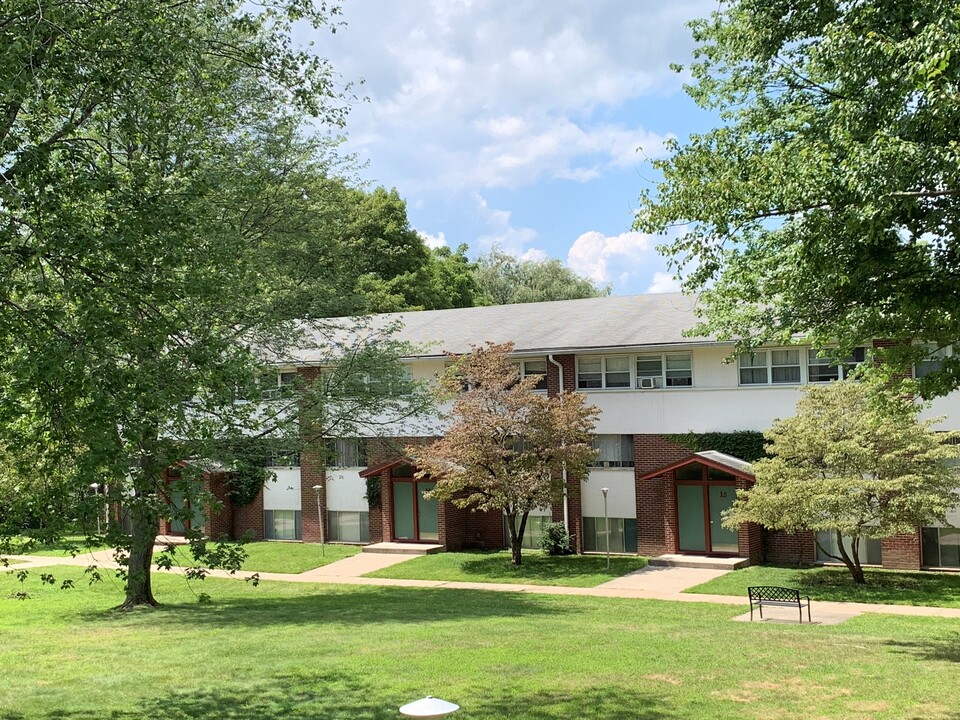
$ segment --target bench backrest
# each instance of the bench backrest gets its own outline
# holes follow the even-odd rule
[[[800,597],[799,590],[790,588],[775,586],[756,586],[747,588],[750,600],[755,600],[792,601],[799,602]]]

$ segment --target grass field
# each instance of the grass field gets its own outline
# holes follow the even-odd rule
[[[592,587],[646,566],[646,559],[634,556],[612,556],[610,570],[606,570],[606,557],[595,555],[575,555],[559,557],[546,556],[540,551],[524,552],[522,566],[513,566],[509,552],[451,552],[422,556],[367,575],[369,577],[474,582],[507,583],[583,587]]]
[[[354,555],[361,551],[359,546],[326,544],[321,551],[320,544],[301,543],[255,542],[246,544],[244,548],[248,556],[242,567],[243,571],[258,572],[292,573],[298,574]],[[193,566],[197,564],[193,559],[187,546],[177,546],[177,565],[186,566]]]
[[[858,586],[852,582],[849,571],[844,568],[831,567],[802,568],[766,566],[754,566],[724,575],[704,584],[688,589],[687,593],[698,593],[746,596],[748,585],[776,585],[796,588],[814,600],[858,602],[911,605],[927,605],[945,607],[960,607],[960,573],[905,572],[865,569],[867,585]]]
[[[430,693],[461,704],[458,720],[595,718],[600,720],[818,718],[868,720],[956,720],[960,657],[960,620],[868,616],[830,627],[730,622],[743,608],[716,605],[454,590],[264,583],[257,587],[237,581],[207,579],[200,588],[213,596],[212,604],[198,605],[182,577],[157,576],[155,586],[164,609],[121,614],[109,610],[121,597],[111,582],[64,591],[32,581],[27,587],[31,600],[9,599],[21,586],[11,577],[0,574],[0,717],[4,720],[140,720],[144,718],[214,720],[395,720],[397,706]],[[58,578],[80,573],[78,568],[56,569]]]
[[[65,557],[82,556],[90,552],[108,549],[105,545],[90,544],[84,536],[68,536],[55,543],[41,543],[27,544],[21,547],[14,546],[10,554],[16,554],[36,556],[44,556]],[[23,538],[24,542],[28,542],[27,538]]]

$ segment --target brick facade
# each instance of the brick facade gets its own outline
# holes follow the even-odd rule
[[[883,539],[881,544],[882,564],[884,568],[908,570],[919,570],[922,564],[921,557],[921,532],[917,530],[912,533],[902,534]]]
[[[813,532],[806,531],[795,533],[788,533],[776,531],[766,531],[764,539],[764,561],[768,563],[791,565],[808,565],[816,562],[816,548]]]
[[[643,555],[657,555],[669,552],[676,552],[678,541],[676,537],[676,505],[671,476],[662,476],[639,481],[640,476],[680,460],[691,454],[689,449],[658,435],[644,435],[636,434],[633,445],[637,523],[637,551]]]

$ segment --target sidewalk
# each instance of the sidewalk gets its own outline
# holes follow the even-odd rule
[[[409,580],[361,577],[366,573],[412,559],[413,556],[362,553],[324,566],[298,574],[241,571],[234,574],[221,570],[210,570],[208,576],[229,579],[246,579],[255,574],[262,580],[302,583],[432,588],[502,592],[657,600],[665,601],[718,604],[743,607],[748,604],[745,598],[736,596],[697,594],[685,594],[682,590],[705,582],[729,571],[682,568],[647,567],[592,588],[501,583],[462,582],[429,580]],[[926,617],[960,618],[960,608],[812,601],[814,624],[834,624],[866,613]],[[112,560],[112,551],[100,551],[75,557],[5,556],[18,563],[0,569],[7,572],[59,565],[86,567],[94,563],[103,569],[118,568]],[[772,622],[796,622],[790,619],[796,611],[785,609],[786,614],[778,613],[769,617]],[[182,574],[185,568],[173,568],[170,572]]]

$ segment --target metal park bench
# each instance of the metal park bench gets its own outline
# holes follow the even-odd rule
[[[797,607],[799,614],[799,620],[802,624],[802,608],[805,603],[808,614],[808,622],[812,622],[810,612],[810,597],[801,598],[799,590],[791,588],[772,586],[757,586],[748,588],[751,622],[753,618],[754,607],[759,608],[760,618],[763,619],[763,606],[790,607]]]

